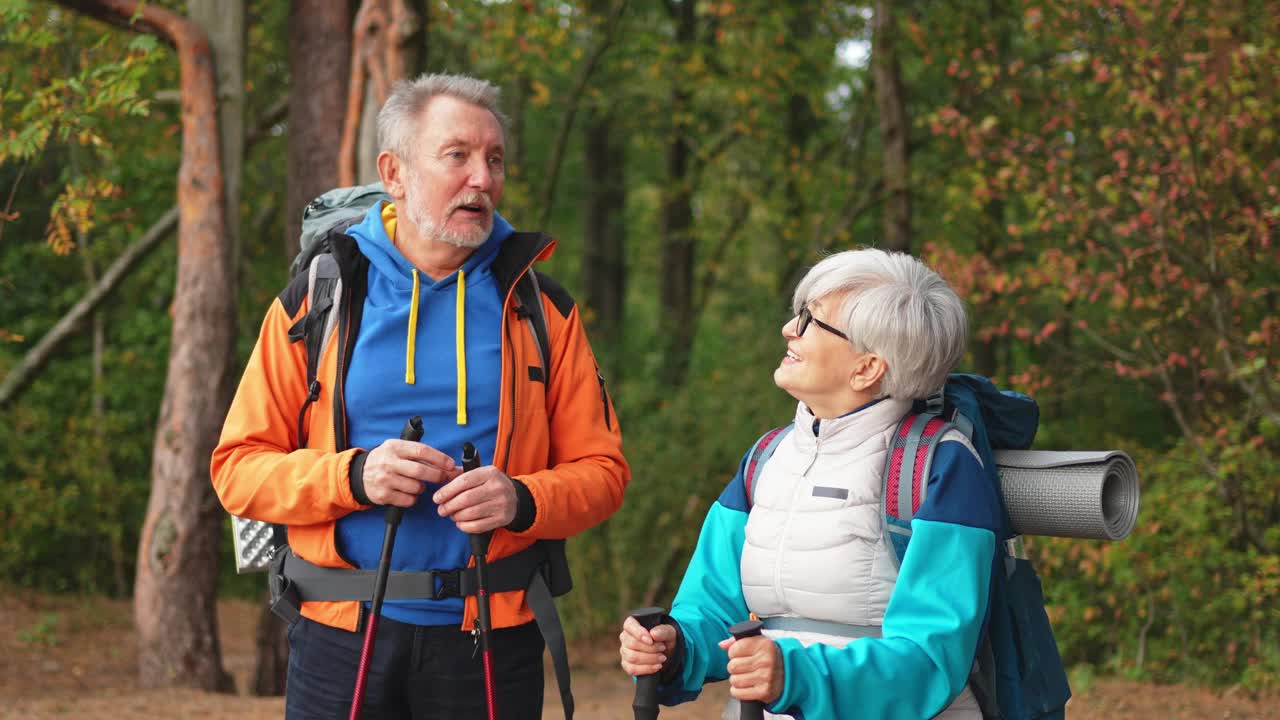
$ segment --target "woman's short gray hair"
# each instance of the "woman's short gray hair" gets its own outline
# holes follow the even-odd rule
[[[840,308],[833,308],[832,321],[846,333],[856,351],[875,353],[884,359],[888,368],[881,384],[881,395],[905,399],[925,399],[941,390],[948,375],[964,357],[967,339],[967,317],[964,305],[953,289],[934,271],[912,255],[869,248],[842,252],[823,259],[807,273],[795,290],[792,309],[797,313],[811,302],[836,294],[845,296]]]
[[[398,81],[377,116],[378,143],[380,151],[389,151],[404,159],[411,158],[418,120],[430,100],[438,96],[450,96],[486,109],[494,115],[505,133],[507,119],[499,109],[500,88],[487,81],[464,75],[436,74],[423,74],[415,79]]]

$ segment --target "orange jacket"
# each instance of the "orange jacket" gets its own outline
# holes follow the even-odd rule
[[[295,554],[322,567],[351,568],[335,549],[336,520],[364,507],[353,497],[348,476],[351,460],[364,449],[347,447],[343,388],[362,312],[368,262],[347,235],[333,235],[329,241],[343,281],[335,339],[327,344],[318,364],[319,395],[299,421],[308,394],[305,343],[288,340],[289,329],[307,313],[307,273],[300,273],[270,305],[211,460],[212,485],[227,511],[241,517],[288,525],[289,543]],[[532,377],[527,367],[540,366],[539,351],[527,319],[516,313],[515,282],[537,262],[551,257],[556,241],[538,233],[515,233],[506,239],[492,267],[505,293],[502,339],[501,398],[494,465],[521,481],[530,491],[537,512],[532,526],[518,533],[499,528],[493,535],[489,556],[491,561],[522,551],[536,540],[567,538],[604,520],[619,508],[631,473],[622,452],[619,426],[574,302],[556,282],[538,273],[551,348],[550,376],[545,383]],[[358,602],[303,602],[302,616],[332,626],[355,631],[359,618]],[[522,590],[491,595],[492,627],[509,627],[533,620]],[[476,611],[475,597],[466,598],[462,628],[473,627]],[[305,422],[308,447],[299,447],[298,427]]]

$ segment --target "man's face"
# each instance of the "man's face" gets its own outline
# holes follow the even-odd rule
[[[411,157],[402,159],[401,164],[405,195],[404,214],[423,237],[466,248],[474,248],[483,244],[492,230],[494,209],[501,197],[504,186],[504,154],[503,131],[496,117],[486,109],[449,96],[440,96],[431,100],[420,115]]]

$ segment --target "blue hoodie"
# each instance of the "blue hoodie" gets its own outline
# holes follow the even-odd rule
[[[359,331],[347,376],[345,400],[351,446],[371,450],[387,439],[398,438],[408,418],[421,415],[424,427],[422,442],[453,457],[460,464],[462,444],[469,441],[477,447],[482,465],[492,462],[496,445],[501,373],[501,327],[504,299],[490,267],[503,242],[514,229],[495,213],[492,233],[459,270],[436,282],[416,269],[392,243],[386,228],[394,227],[395,207],[378,203],[361,222],[347,231],[369,261],[368,286]],[[464,568],[469,560],[468,540],[450,519],[440,517],[431,496],[436,486],[428,486],[415,505],[405,511],[397,536],[391,564],[392,571]],[[356,567],[376,569],[385,531],[383,507],[375,507],[348,515],[337,522],[336,540],[339,553]],[[441,600],[387,601],[381,613],[398,621],[421,625],[460,625],[463,609],[461,597]],[[415,281],[419,289],[414,303]]]

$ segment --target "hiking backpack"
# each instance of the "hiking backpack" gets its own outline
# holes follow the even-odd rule
[[[941,437],[954,428],[970,439],[1000,500],[1001,527],[997,553],[1004,573],[996,572],[992,584],[989,618],[969,681],[985,720],[1062,720],[1071,693],[1045,608],[1040,581],[1030,561],[1012,547],[1021,541],[1011,526],[1000,492],[1000,477],[992,449],[1029,449],[1038,426],[1039,409],[1031,398],[1013,391],[1000,391],[990,380],[976,375],[951,374],[942,393],[917,406],[899,422],[882,475],[882,501],[886,539],[900,565],[911,539],[911,519],[924,501],[934,454]],[[743,474],[749,510],[759,469],[770,458],[794,425],[770,430],[753,445]]]

